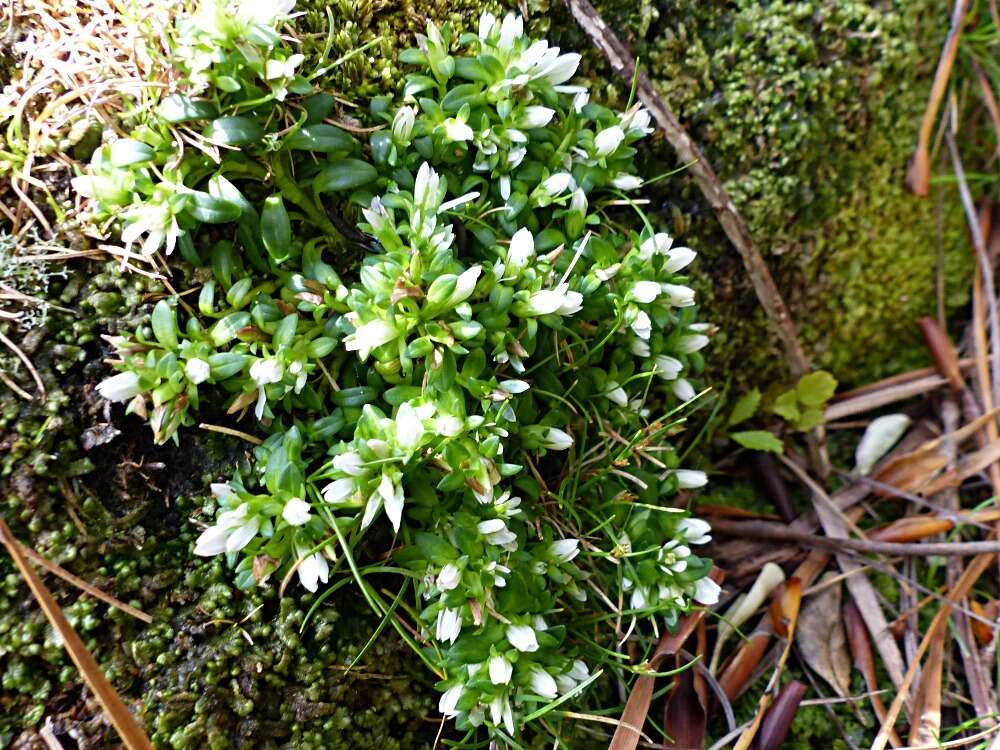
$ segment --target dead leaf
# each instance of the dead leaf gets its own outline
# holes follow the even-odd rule
[[[841,618],[842,587],[839,582],[825,588],[807,600],[800,613],[799,626],[796,632],[796,642],[807,665],[827,682],[840,697],[847,697],[850,687],[850,658],[847,647],[846,636]],[[836,574],[829,574],[820,580],[835,578]]]
[[[668,739],[664,743],[665,750],[699,750],[705,746],[708,709],[708,691],[704,676],[690,663],[689,668],[679,674],[675,688],[668,695],[664,711],[664,731]],[[706,650],[707,635],[703,618],[697,624],[697,640],[695,656],[703,660]],[[683,667],[683,663],[678,657],[676,667]]]
[[[800,703],[806,691],[806,686],[797,680],[793,680],[783,687],[762,721],[759,733],[754,746],[756,750],[778,750],[783,744],[787,736]]]

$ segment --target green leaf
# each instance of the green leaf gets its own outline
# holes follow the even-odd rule
[[[354,189],[373,182],[378,176],[375,168],[366,162],[354,159],[345,159],[334,163],[325,168],[316,176],[313,187],[314,191],[319,193]]]
[[[217,118],[212,121],[203,133],[207,139],[217,144],[226,145],[244,145],[260,141],[264,135],[264,128],[259,124],[245,117],[239,116]]]
[[[773,411],[778,415],[790,422],[795,422],[800,416],[796,391],[790,390],[780,395],[775,401],[773,407]]]
[[[305,127],[284,139],[284,144],[287,148],[297,150],[305,150],[328,153],[328,152],[341,151],[349,152],[354,146],[354,139],[344,130],[328,124],[318,124]]]
[[[800,417],[795,422],[796,428],[801,431],[808,431],[823,423],[825,418],[822,410],[815,407],[810,407],[801,411]]]
[[[742,396],[734,406],[726,426],[731,427],[741,423],[752,417],[756,412],[759,406],[761,399],[761,394],[759,389],[755,388]]]
[[[212,224],[227,223],[237,220],[243,211],[238,204],[213,196],[205,192],[195,191],[188,194],[189,200],[186,206],[187,213],[199,221]]]
[[[157,109],[158,115],[169,123],[181,123],[196,120],[210,119],[217,115],[217,110],[211,102],[206,101],[194,100],[179,94],[174,94],[167,97],[162,101]]]
[[[826,403],[835,393],[837,382],[830,373],[823,371],[816,371],[802,377],[796,388],[798,399],[801,403],[807,406],[819,407]]]
[[[754,430],[734,433],[731,435],[733,439],[742,446],[749,449],[776,453],[780,454],[783,453],[783,445],[781,441],[770,432],[765,430]]]
[[[288,214],[279,195],[272,195],[266,199],[262,210],[260,223],[262,241],[269,255],[279,262],[288,258],[290,254],[291,238],[291,228]]]
[[[154,307],[151,317],[151,324],[154,335],[161,345],[169,349],[174,350],[178,348],[177,327],[173,309],[166,300],[160,300]]]
[[[154,158],[155,152],[149,145],[130,138],[123,138],[114,142],[110,148],[110,162],[117,167],[125,167],[150,161]]]
[[[216,323],[211,330],[210,335],[213,344],[217,347],[221,347],[228,343],[237,336],[239,330],[250,324],[251,320],[251,316],[248,312],[240,312],[232,313],[223,318]]]

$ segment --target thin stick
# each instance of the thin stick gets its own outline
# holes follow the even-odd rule
[[[232,428],[206,423],[200,423],[199,428],[206,430],[228,435],[240,438],[254,445],[259,445],[263,442],[261,439],[249,434]]]
[[[148,624],[153,622],[152,616],[125,603],[66,570],[57,564],[44,557],[29,547],[19,542],[21,552],[30,560],[51,573],[75,586],[90,595]]]
[[[922,557],[931,556],[972,556],[981,554],[1000,553],[1000,541],[896,543],[849,538],[834,538],[797,531],[781,524],[764,521],[738,521],[715,519],[711,525],[716,532],[736,537],[747,537],[770,540],[796,542],[807,546],[839,552],[846,550],[862,553],[905,557],[910,556]]]

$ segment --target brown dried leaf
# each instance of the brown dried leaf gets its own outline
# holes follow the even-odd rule
[[[850,658],[847,647],[846,636],[840,614],[841,610],[842,590],[840,582],[827,587],[807,600],[800,614],[798,628],[796,632],[796,643],[805,662],[831,686],[840,697],[845,697],[849,694],[850,682]],[[836,577],[829,573],[823,580]]]
[[[668,739],[663,744],[664,750],[697,750],[704,748],[708,713],[708,692],[704,676],[691,664],[688,669],[678,675],[676,687],[668,695],[664,711],[664,731]],[[704,620],[700,620],[697,625],[697,644],[694,656],[704,659],[707,638]],[[676,666],[680,668],[684,664],[678,657]]]

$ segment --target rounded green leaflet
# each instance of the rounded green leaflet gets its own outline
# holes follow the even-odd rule
[[[213,196],[208,193],[197,191],[193,191],[188,194],[189,200],[186,206],[186,211],[194,218],[201,222],[215,224],[232,222],[239,218],[242,212],[239,205]]]
[[[320,172],[315,179],[313,188],[316,193],[341,191],[354,189],[368,184],[377,180],[378,174],[374,166],[366,162],[354,159],[345,159],[329,165]]]
[[[177,327],[173,307],[165,300],[160,300],[155,306],[151,316],[151,324],[154,335],[158,342],[167,349],[174,350],[178,348]]]
[[[261,237],[265,248],[270,256],[279,262],[288,258],[292,241],[290,220],[280,195],[272,195],[266,199],[261,214],[260,223]]]
[[[307,126],[285,138],[284,144],[287,148],[295,150],[306,150],[319,152],[352,151],[355,141],[348,133],[337,127],[326,124],[316,124]]]
[[[142,142],[129,138],[122,138],[112,144],[110,148],[110,162],[117,167],[126,167],[151,161],[155,154],[154,149]]]
[[[166,97],[157,108],[158,115],[168,122],[173,124],[213,118],[217,115],[217,110],[211,102],[192,99],[179,94],[174,94]]]
[[[264,128],[259,124],[248,118],[240,116],[229,116],[218,118],[212,121],[205,130],[204,135],[207,139],[217,144],[234,146],[251,144],[260,141],[265,133]]]

